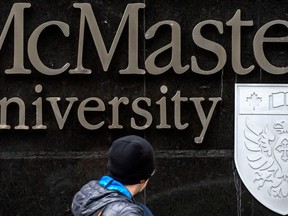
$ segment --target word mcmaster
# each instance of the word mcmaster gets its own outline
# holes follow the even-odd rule
[[[91,70],[87,68],[83,65],[83,46],[85,38],[85,27],[89,29],[93,39],[100,62],[104,71],[108,71],[110,65],[121,36],[123,35],[124,27],[128,25],[128,42],[127,53],[128,63],[127,67],[119,70],[119,74],[143,74],[147,73],[155,75],[163,74],[169,70],[173,70],[177,74],[182,74],[189,71],[195,73],[203,75],[212,75],[222,70],[227,61],[227,55],[226,51],[222,45],[206,38],[200,33],[204,26],[210,26],[216,29],[220,35],[224,33],[224,23],[217,20],[210,19],[199,22],[192,30],[192,39],[196,46],[214,54],[217,58],[217,65],[213,68],[203,70],[203,65],[199,65],[196,55],[191,56],[191,62],[184,66],[181,61],[181,28],[180,24],[172,20],[166,20],[158,22],[149,27],[144,26],[147,30],[144,34],[145,40],[150,40],[156,35],[159,28],[163,26],[168,26],[171,30],[171,39],[170,43],[153,52],[145,59],[144,68],[139,67],[139,40],[139,11],[145,8],[145,3],[136,3],[128,4],[124,12],[110,48],[108,50],[105,44],[95,15],[93,9],[89,3],[74,3],[73,8],[81,10],[80,17],[77,58],[77,63],[75,68],[71,68],[69,62],[58,68],[52,68],[45,65],[41,59],[37,45],[42,33],[49,27],[53,26],[60,29],[63,37],[70,37],[70,27],[67,23],[56,20],[52,20],[41,24],[30,34],[27,44],[27,49],[24,45],[24,22],[30,22],[24,19],[24,11],[31,7],[31,3],[15,3],[12,7],[5,24],[2,30],[0,38],[0,49],[2,49],[8,31],[14,21],[14,56],[13,67],[5,70],[5,74],[30,74],[32,71],[24,66],[24,50],[27,50],[28,57],[33,67],[42,74],[53,76],[67,72],[70,74],[92,74]],[[254,36],[253,41],[253,53],[258,65],[264,70],[272,74],[284,74],[288,72],[288,66],[286,67],[273,65],[265,56],[264,43],[288,43],[288,37],[269,37],[264,35],[269,29],[276,25],[288,28],[288,21],[284,20],[273,20],[260,27]],[[241,10],[237,10],[231,19],[226,22],[225,24],[231,28],[231,64],[234,72],[240,75],[244,75],[250,73],[256,67],[253,64],[247,67],[243,67],[241,60],[241,34],[242,28],[254,26],[253,20],[247,20],[245,21],[241,19]],[[160,67],[156,65],[156,59],[164,52],[171,52],[171,59],[168,64]]]

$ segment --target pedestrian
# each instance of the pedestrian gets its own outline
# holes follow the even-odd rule
[[[151,211],[143,204],[138,204],[134,201],[133,197],[145,189],[150,178],[155,173],[155,154],[152,145],[144,138],[134,135],[129,135],[118,139],[113,142],[108,152],[107,175],[101,177],[100,181],[93,180],[82,187],[80,191],[75,194],[71,207],[72,213],[76,216],[135,216],[144,216],[152,215]]]

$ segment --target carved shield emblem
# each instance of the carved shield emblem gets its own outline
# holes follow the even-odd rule
[[[235,152],[234,156],[236,167],[241,179],[247,188],[255,198],[268,208],[280,214],[284,215],[288,215],[288,85],[282,84],[235,84]]]

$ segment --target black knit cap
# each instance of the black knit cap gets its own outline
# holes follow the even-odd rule
[[[118,139],[113,142],[108,152],[108,165],[107,163],[108,175],[116,180],[124,184],[129,185],[140,183],[141,180],[145,180],[150,178],[155,168],[155,156],[154,151],[152,145],[148,141],[141,137],[134,135],[130,135]]]

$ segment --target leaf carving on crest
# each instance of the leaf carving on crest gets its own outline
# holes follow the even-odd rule
[[[259,97],[254,91],[254,93],[249,96],[251,97],[247,97],[246,100],[249,104],[249,105],[253,107],[253,110],[255,110],[255,107],[258,106],[259,106],[259,105],[262,101],[262,97]]]

